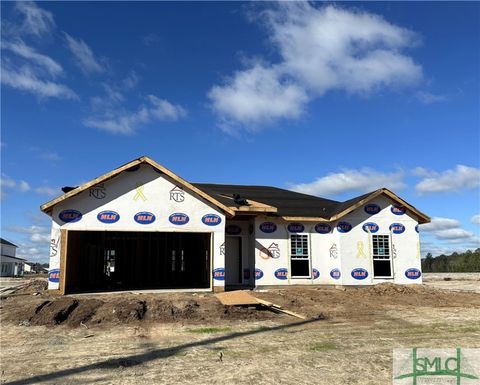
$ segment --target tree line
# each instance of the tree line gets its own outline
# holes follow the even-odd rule
[[[422,259],[422,270],[424,273],[433,272],[480,272],[480,247],[475,250],[468,250],[462,253],[455,252],[450,255],[440,255],[434,258],[431,253],[428,253],[424,259]]]

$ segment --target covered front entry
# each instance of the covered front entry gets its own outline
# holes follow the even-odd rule
[[[210,240],[211,233],[203,233],[131,232],[91,231],[69,231],[68,235],[66,260],[65,293],[124,290],[190,288],[210,288],[211,282]]]

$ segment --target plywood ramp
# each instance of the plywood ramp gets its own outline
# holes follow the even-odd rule
[[[300,314],[284,309],[279,305],[263,300],[257,298],[251,295],[249,291],[229,291],[231,292],[226,292],[215,294],[217,298],[223,305],[232,306],[239,306],[258,305],[266,307],[270,310],[276,312],[282,313],[302,319],[306,319],[308,318]]]
[[[215,294],[215,297],[224,305],[230,306],[247,305],[258,305],[261,303],[247,291],[231,291]]]

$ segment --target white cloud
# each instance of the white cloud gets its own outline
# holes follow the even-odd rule
[[[60,195],[61,191],[60,189],[47,186],[41,186],[34,189],[35,192],[41,195],[52,196]]]
[[[26,181],[22,180],[18,182],[18,188],[20,192],[26,192],[30,190],[30,186],[29,185]]]
[[[20,32],[34,35],[39,36],[50,33],[50,32],[55,25],[53,14],[39,7],[33,2],[20,1],[15,3],[16,10],[24,16],[24,20],[20,29]]]
[[[28,227],[20,226],[12,226],[8,228],[9,231],[21,234],[27,234],[31,242],[36,243],[50,243],[50,230],[47,226],[42,226],[32,225]]]
[[[441,231],[451,229],[459,228],[461,225],[459,221],[455,219],[439,217],[432,217],[431,222],[420,226],[420,230],[422,231],[429,232]]]
[[[260,64],[256,64],[252,68],[238,72],[227,82],[228,86],[213,86],[208,95],[212,102],[214,110],[220,113],[223,128],[227,131],[231,130],[233,122],[241,122],[249,126],[249,131],[255,131],[260,124],[282,118],[297,118],[303,113],[304,107],[308,99],[305,89],[286,79],[282,80],[281,73],[276,71],[274,67],[267,68]]]
[[[51,75],[55,77],[63,73],[63,69],[61,65],[50,57],[43,54],[39,53],[33,48],[25,44],[21,39],[18,39],[14,41],[2,41],[1,45],[2,49],[9,50],[17,55],[30,60],[34,62],[47,71]]]
[[[104,71],[103,67],[97,59],[96,59],[94,54],[90,48],[83,40],[79,39],[78,40],[72,37],[68,34],[64,33],[67,44],[68,47],[77,60],[76,64],[77,64],[82,71],[86,74],[93,73],[100,73]]]
[[[475,189],[480,187],[480,168],[476,168],[463,165],[457,165],[455,169],[446,170],[440,173],[431,170],[428,174],[425,169],[421,169],[423,174],[424,179],[419,182],[415,187],[418,193],[423,194],[438,192],[449,192],[458,191],[464,189]]]
[[[0,187],[1,191],[1,200],[2,200],[6,199],[7,195],[7,190],[11,190],[23,193],[24,192],[26,192],[30,190],[30,186],[26,181],[22,180],[15,180],[4,174],[2,174],[1,177]]]
[[[12,179],[4,174],[2,174],[1,181],[2,188],[13,188],[17,185],[16,181]]]
[[[449,244],[456,244],[461,245],[465,249],[473,247],[480,243],[479,235],[462,228],[460,221],[451,218],[437,217],[433,217],[430,223],[422,225],[419,228],[421,233],[427,233],[432,235],[436,240],[441,242],[443,241]]]
[[[480,225],[480,214],[476,214],[478,215],[474,215],[471,219],[471,222],[474,224]]]
[[[400,171],[389,173],[385,173],[370,169],[366,168],[357,170],[350,169],[337,173],[331,173],[325,176],[321,177],[310,183],[289,185],[289,189],[307,194],[325,197],[326,196],[332,196],[342,194],[347,192],[364,193],[372,191],[384,187],[394,190],[404,189],[405,185],[403,181],[404,173]]]
[[[153,95],[148,95],[147,98],[153,106],[148,110],[150,115],[154,118],[158,120],[168,120],[175,121],[180,119],[186,116],[187,112],[184,108],[179,105],[174,105],[165,99],[161,99]]]
[[[223,127],[231,131],[233,126],[268,123],[275,119],[299,117],[308,101],[322,95],[331,90],[340,90],[357,94],[368,94],[384,87],[397,87],[417,84],[423,77],[421,67],[401,51],[416,45],[416,36],[412,31],[393,25],[379,16],[365,12],[345,9],[330,5],[318,8],[306,2],[281,2],[260,13],[258,18],[266,27],[270,40],[281,58],[277,63],[254,63],[244,70],[237,72],[222,84],[213,86],[208,95]]]
[[[435,236],[440,239],[458,240],[471,239],[474,237],[474,234],[464,229],[458,228],[455,228],[451,229],[439,230],[435,232]]]
[[[425,91],[420,91],[416,92],[415,96],[421,103],[426,104],[430,104],[447,101],[448,97],[445,95],[439,94],[435,94]]]
[[[135,133],[141,126],[154,121],[175,121],[185,117],[188,113],[181,105],[175,105],[164,99],[161,99],[153,95],[147,95],[148,104],[142,105],[135,112],[122,111],[119,107],[115,108],[117,102],[123,99],[114,100],[110,100],[111,104],[107,106],[107,110],[100,116],[92,117],[85,119],[83,123],[87,126],[95,128],[116,134],[129,135]]]
[[[22,91],[28,92],[43,98],[53,97],[63,99],[78,99],[78,96],[67,86],[56,82],[40,78],[37,70],[33,67],[29,65],[24,65],[20,67],[11,64],[6,60],[2,60],[2,70],[1,83]]]

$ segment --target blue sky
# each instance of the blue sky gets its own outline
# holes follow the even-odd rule
[[[142,155],[149,156],[191,182],[204,182],[272,185],[341,200],[386,186],[435,219],[422,228],[422,252],[441,253],[480,247],[479,232],[480,143],[479,92],[480,3],[343,2],[339,3],[278,3],[58,2],[24,3],[2,2],[2,91],[1,108],[2,236],[21,246],[17,254],[30,260],[47,261],[50,219],[39,211],[39,206],[60,193],[60,186],[80,184]]]

